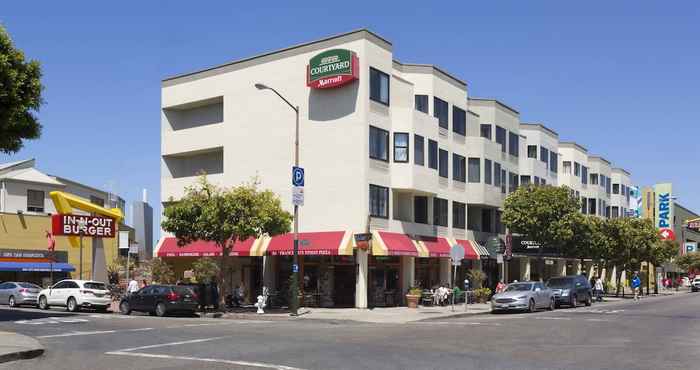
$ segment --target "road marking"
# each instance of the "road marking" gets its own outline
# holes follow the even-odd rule
[[[602,319],[586,319],[586,321],[597,322],[610,322],[610,320]]]
[[[183,356],[178,356],[132,352],[115,351],[117,352],[107,352],[106,355],[115,355],[128,356],[152,358],[167,359],[194,361],[213,363],[219,363],[242,366],[263,368],[283,370],[302,370],[304,369],[289,366],[265,363],[257,362],[240,361],[208,358],[202,358]]]
[[[563,320],[567,321],[571,320],[571,318],[553,317],[535,317],[535,319],[542,320]]]
[[[130,352],[144,349],[159,348],[159,347],[174,346],[185,344],[199,343],[204,342],[217,340],[227,338],[225,335],[220,337],[205,338],[186,341],[173,342],[153,345],[144,346],[124,349],[119,350],[114,352]]]
[[[40,325],[49,324],[72,323],[76,323],[89,322],[89,320],[77,318],[69,318],[53,317],[44,318],[31,320],[21,320],[15,321],[15,324]]]
[[[462,325],[462,326],[467,325],[472,325],[476,326],[477,325],[496,326],[500,326],[503,324],[499,323],[495,323],[475,322],[471,322],[449,321],[428,321],[422,322],[418,321],[420,322],[414,322],[411,324],[428,325],[451,325],[455,326]]]
[[[82,336],[93,335],[110,334],[124,332],[134,332],[149,331],[154,329],[152,328],[139,328],[135,329],[117,330],[93,331],[76,331],[68,333],[49,335],[40,336],[37,338],[56,338],[61,337]]]

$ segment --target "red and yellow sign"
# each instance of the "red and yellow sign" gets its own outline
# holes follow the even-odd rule
[[[52,215],[52,229],[53,235],[62,235],[81,236],[104,238],[114,238],[116,233],[116,224],[115,220],[111,218],[85,215],[63,214]]]

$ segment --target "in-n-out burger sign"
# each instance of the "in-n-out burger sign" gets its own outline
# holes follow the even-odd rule
[[[95,237],[104,238],[114,238],[116,233],[116,224],[114,219],[105,217],[68,214],[57,214],[52,216],[52,230],[54,235],[62,235]]]
[[[307,86],[312,88],[319,89],[338,87],[346,84],[358,79],[359,73],[359,60],[356,54],[352,51],[344,49],[333,49],[321,53],[311,58],[307,67]]]

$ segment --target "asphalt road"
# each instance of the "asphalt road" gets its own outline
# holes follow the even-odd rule
[[[362,369],[694,369],[700,369],[700,294],[684,294],[671,297],[647,298],[638,303],[629,301],[530,314],[488,314],[462,318],[406,324],[370,324],[345,321],[323,322],[301,319],[277,321],[186,318],[162,318],[91,313],[68,314],[56,309],[48,312],[31,309],[13,310],[0,307],[0,330],[13,331],[38,338],[46,348],[46,354],[40,358],[0,365],[0,369],[69,369],[73,370],[120,369]]]

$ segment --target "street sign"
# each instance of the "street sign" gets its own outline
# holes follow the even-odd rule
[[[304,185],[305,174],[304,173],[304,169],[300,167],[294,166],[292,170],[292,185],[296,187],[303,187]]]
[[[662,240],[669,240],[674,241],[675,239],[675,234],[673,230],[668,228],[664,228],[659,230],[659,235]]]
[[[138,249],[138,244],[131,244],[129,247],[129,254],[138,254],[139,248]]]
[[[294,186],[293,189],[292,195],[293,205],[298,206],[303,206],[304,204],[304,187],[302,186]],[[302,184],[303,182],[303,177],[302,179]]]
[[[502,264],[504,260],[504,255],[500,253],[498,255],[497,253],[496,260],[497,260],[497,264]]]
[[[457,244],[456,244],[452,246],[450,253],[451,258],[453,266],[458,266],[460,265],[465,253],[464,249],[461,245]]]
[[[293,264],[292,267],[292,272],[295,273],[299,272],[299,265],[297,264]]]

